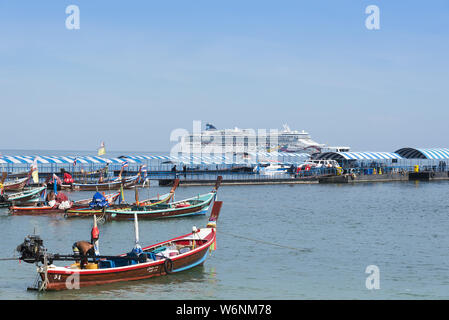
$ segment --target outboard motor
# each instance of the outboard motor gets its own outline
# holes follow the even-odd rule
[[[21,254],[20,260],[22,260],[28,263],[35,263],[43,260],[44,254],[46,250],[43,245],[43,240],[37,235],[28,235],[24,240],[24,242],[18,246],[17,246],[16,250]]]
[[[0,194],[0,203],[6,202],[8,201],[8,197],[5,193],[4,195]]]

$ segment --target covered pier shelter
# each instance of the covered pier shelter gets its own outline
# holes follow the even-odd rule
[[[344,168],[352,168],[357,167],[361,168],[372,167],[389,168],[394,171],[401,170],[411,172],[415,171],[417,165],[420,171],[431,171],[435,172],[442,171],[446,171],[449,167],[449,148],[413,148],[407,147],[399,149],[394,152],[327,152],[318,155],[315,159],[324,159],[336,160]]]
[[[174,165],[180,166],[181,165],[186,165],[197,170],[211,170],[231,168],[237,165],[245,165],[252,166],[258,163],[270,161],[277,161],[288,164],[298,164],[303,162],[309,158],[309,154],[299,153],[275,152],[260,152],[256,153],[249,153],[244,156],[228,155],[210,155],[202,154],[179,155],[157,154],[125,155],[110,157],[87,155],[54,156],[40,155],[4,155],[0,156],[0,171],[17,172],[28,171],[35,160],[37,163],[39,172],[46,173],[57,173],[62,168],[70,172],[82,170],[93,171],[104,167],[107,163],[110,171],[119,170],[126,161],[128,165],[125,171],[137,171],[140,165],[145,165],[148,171],[170,171]]]
[[[335,160],[339,161],[352,160],[393,160],[404,159],[401,155],[397,153],[387,152],[327,152],[318,155],[315,159],[322,160]]]
[[[405,158],[410,159],[419,159],[440,160],[449,160],[449,148],[413,148],[407,147],[399,149],[395,152]]]

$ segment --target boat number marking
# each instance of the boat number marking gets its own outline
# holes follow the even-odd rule
[[[151,266],[147,268],[147,271],[150,273],[154,272],[159,268],[155,266]]]
[[[61,275],[59,274],[55,274],[54,277],[55,280],[61,280]]]

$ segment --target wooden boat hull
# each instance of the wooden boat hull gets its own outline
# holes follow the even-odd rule
[[[10,209],[10,214],[13,215],[59,215],[64,213],[65,211],[64,209],[60,209],[47,206],[35,207],[37,206],[21,207],[11,206]]]
[[[68,209],[59,209],[44,205],[36,206],[10,206],[10,213],[13,215],[53,215],[64,214]],[[84,200],[75,201],[70,209],[71,210],[85,210],[89,209],[89,204],[92,199],[82,199]],[[119,193],[115,194],[110,194],[106,195],[107,200],[108,198],[109,203],[113,203],[120,194]],[[97,214],[102,213],[103,209],[99,210],[96,210]]]
[[[8,198],[5,202],[0,202],[0,207],[9,207],[13,205],[14,204],[23,204],[39,197],[41,192],[45,190],[45,187],[38,187],[40,188],[35,188],[33,189],[20,192],[13,194],[7,194]]]
[[[216,194],[214,192],[200,197],[207,197],[205,200],[198,204],[185,207],[176,207],[165,209],[158,210],[156,205],[154,210],[146,211],[118,210],[106,210],[106,215],[108,219],[113,220],[130,220],[134,219],[134,213],[136,213],[139,219],[153,219],[170,218],[181,217],[206,214],[210,205],[215,198]]]
[[[120,267],[97,269],[72,269],[68,267],[59,268],[50,266],[47,271],[47,283],[46,290],[63,290],[117,282],[138,280],[150,278],[157,276],[163,276],[172,273],[183,271],[197,266],[203,264],[208,256],[208,252],[212,244],[214,244],[216,239],[216,232],[215,228],[204,228],[203,231],[207,236],[201,238],[202,244],[195,248],[192,239],[192,234],[185,235],[150,247],[143,248],[143,252],[147,252],[154,248],[176,240],[181,241],[185,240],[186,245],[192,246],[191,250],[173,257],[148,262],[138,263]],[[46,277],[45,272],[42,269],[38,272],[43,282]]]
[[[98,215],[103,214],[103,209],[92,209],[89,207],[84,208],[73,208],[66,210],[64,215],[66,218],[83,217],[91,217],[94,215]],[[159,199],[153,199],[145,200],[141,203],[145,203],[149,206],[165,203],[169,202],[173,196],[171,193],[164,195],[163,194],[162,199],[158,200]],[[106,208],[107,210],[114,209],[127,209],[131,208],[132,204],[111,204],[110,207]]]
[[[7,191],[20,191],[24,188],[27,183],[29,179],[29,177],[25,177],[27,178],[18,179],[17,181],[13,181],[5,182],[4,185],[4,190]]]
[[[81,208],[75,208],[67,209],[64,213],[64,217],[67,218],[74,218],[78,217],[80,218],[84,217],[89,218],[95,215],[101,215],[105,212],[104,211],[103,209],[93,209],[88,206]],[[124,209],[129,208],[130,204],[112,204],[114,205],[110,205],[110,207],[105,209],[115,208],[118,209]]]
[[[118,181],[116,182],[103,183],[91,184],[85,184],[75,183],[71,185],[62,185],[61,188],[64,189],[70,189],[78,191],[102,191],[113,190],[117,190],[121,189],[122,181]],[[129,179],[129,177],[123,184],[123,188],[128,189],[133,187],[137,184],[138,180],[138,177],[134,177],[136,178]]]
[[[120,192],[117,193],[109,194],[104,195],[106,199],[110,205],[113,204],[120,195]],[[84,205],[88,206],[92,201],[92,198],[87,198],[89,199],[83,199],[75,201],[75,205]]]

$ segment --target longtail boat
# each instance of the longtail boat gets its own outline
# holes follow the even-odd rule
[[[113,181],[101,183],[74,183],[71,185],[62,185],[62,189],[72,189],[78,191],[96,191],[115,190],[119,190],[122,184],[126,190],[127,189],[131,188],[136,185],[141,175],[137,175],[135,176],[121,179],[117,179]]]
[[[117,193],[108,194],[104,195],[109,204],[113,204],[121,194],[120,192],[115,192]],[[74,204],[77,205],[89,205],[92,200],[92,198],[86,198],[88,199],[83,199],[75,201]]]
[[[176,189],[179,184],[179,179],[176,179],[172,188],[170,192],[162,195],[141,201],[138,200],[137,191],[137,186],[135,186],[136,194],[136,202],[133,204],[124,204],[126,203],[118,204],[111,204],[109,208],[118,209],[129,209],[135,206],[143,207],[144,206],[149,207],[167,203],[173,199]],[[90,217],[94,215],[99,215],[105,213],[102,209],[97,209],[88,207],[90,208],[71,208],[65,211],[64,217],[68,218],[81,217]]]
[[[43,187],[31,188],[33,189],[26,190],[22,190],[21,192],[6,194],[0,196],[0,207],[9,207],[13,205],[14,204],[21,204],[23,205],[27,203],[34,204],[34,203],[33,199],[37,199],[46,188],[44,185]]]
[[[209,251],[216,250],[216,224],[222,205],[222,201],[215,201],[207,227],[199,229],[193,227],[191,233],[149,246],[142,248],[139,243],[139,236],[137,215],[135,215],[135,245],[131,252],[115,256],[99,256],[97,240],[91,240],[91,245],[98,255],[70,255],[50,254],[43,245],[43,241],[37,234],[26,237],[24,242],[17,247],[17,251],[22,254],[19,259],[29,263],[35,263],[37,267],[38,279],[30,289],[42,291],[47,290],[57,290],[78,289],[82,287],[127,281],[140,280],[158,276],[162,276],[187,270],[203,264],[209,255]],[[53,264],[54,261],[76,261],[82,259],[84,268],[80,270],[80,263],[73,263],[72,265],[60,267]],[[96,226],[95,217],[92,235]]]
[[[37,205],[31,206],[16,206],[14,205],[9,208],[11,215],[63,215],[68,209],[60,209],[56,206],[49,206],[46,202],[42,202]],[[70,209],[85,209],[89,208],[89,203],[93,199],[88,199],[86,203],[86,199],[82,199],[84,200],[73,201],[71,205]],[[120,193],[116,193],[112,194],[104,195],[109,204],[113,204],[120,195]],[[103,210],[99,210],[100,213]],[[47,187],[43,187],[44,189]]]
[[[3,187],[5,191],[21,191],[25,186],[30,178],[31,175],[28,176],[24,178],[8,181],[4,182]]]
[[[208,210],[211,203],[216,198],[217,192],[222,180],[222,176],[218,176],[214,189],[209,193],[200,195],[179,201],[168,203],[161,203],[150,206],[145,206],[135,205],[129,208],[121,209],[107,209],[105,212],[106,219],[111,220],[126,220],[133,219],[133,214],[138,214],[139,218],[148,219],[171,218],[205,214]]]
[[[123,169],[123,166],[120,172],[119,177],[111,181],[103,181],[102,175],[100,179],[97,183],[74,183],[70,185],[66,185],[62,184],[61,187],[63,189],[71,189],[79,191],[96,191],[115,190],[119,190],[123,186],[124,189],[129,189],[135,186],[139,181],[141,177],[142,166],[140,166],[138,174],[130,177],[122,177]]]
[[[139,201],[137,195],[135,205],[146,206],[150,206],[165,203],[167,203],[174,198],[175,192],[179,184],[179,179],[175,179],[172,188],[168,194],[163,195],[151,198],[146,200],[140,201]]]
[[[11,206],[9,209],[9,213],[12,215],[57,215],[65,213],[65,209],[60,209],[57,207],[45,205],[41,205],[43,206]]]

